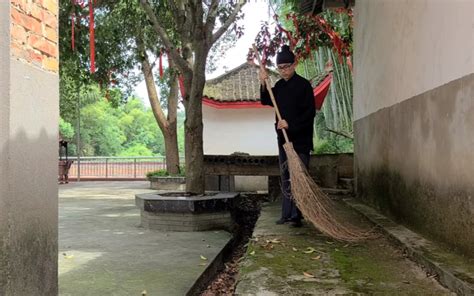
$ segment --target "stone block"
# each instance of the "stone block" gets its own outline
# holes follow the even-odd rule
[[[239,195],[238,193],[224,193],[220,192],[210,195],[197,197],[175,196],[175,194],[168,196],[161,194],[142,194],[136,196],[136,205],[141,209],[141,226],[147,228],[162,231],[202,231],[216,229],[227,229],[231,227],[232,223],[232,218],[230,213],[230,209],[233,199]]]

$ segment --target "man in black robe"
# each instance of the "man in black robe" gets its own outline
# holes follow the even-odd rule
[[[310,151],[313,150],[313,129],[315,113],[315,104],[313,94],[313,90],[309,81],[295,73],[296,64],[294,55],[285,44],[277,55],[276,62],[279,73],[282,78],[278,81],[272,89],[282,120],[276,119],[275,127],[277,134],[279,153],[279,160],[281,176],[281,186],[283,198],[282,207],[282,214],[280,219],[275,223],[280,224],[289,223],[293,226],[300,228],[302,216],[301,212],[297,207],[291,194],[291,187],[287,162],[287,157],[283,147],[285,140],[281,129],[285,129],[288,135],[289,139],[304,165],[308,168],[310,156]],[[264,81],[268,76],[266,71],[260,70],[261,94],[261,104],[273,106],[269,93],[266,88]]]

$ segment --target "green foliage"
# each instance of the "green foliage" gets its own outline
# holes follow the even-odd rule
[[[165,176],[169,176],[169,175],[166,169],[162,169],[158,170],[150,172],[147,173],[146,176],[148,178],[156,176],[162,177]]]
[[[59,128],[60,134],[61,134],[63,139],[67,141],[71,141],[73,138],[75,133],[74,130],[73,125],[72,127],[71,123],[67,122],[63,119],[60,116],[59,121]]]
[[[140,99],[133,98],[122,107],[120,109],[119,125],[126,138],[124,145],[123,145],[125,149],[142,144],[154,155],[165,155],[164,138],[156,122],[151,109],[145,107]]]
[[[127,148],[119,153],[119,156],[154,156],[152,151],[143,144],[134,144],[134,145]]]
[[[170,175],[167,171],[166,169],[162,169],[150,172],[147,173],[146,176],[148,178],[156,176],[160,177],[169,176],[177,176],[184,177],[185,175],[185,170],[184,166],[180,166],[180,173],[176,175]]]
[[[164,139],[155,119],[151,108],[146,107],[140,99],[132,97],[123,105],[115,107],[113,103],[106,100],[102,95],[98,87],[88,86],[88,92],[83,91],[81,104],[84,100],[81,110],[81,129],[80,133],[81,145],[81,155],[86,156],[160,156],[165,155]],[[76,140],[74,136],[77,132],[76,120],[72,124],[60,117],[60,130],[64,139],[70,142],[68,151],[69,155],[76,155]],[[178,112],[178,137],[179,153],[184,154],[184,112]]]
[[[315,142],[314,153],[319,154],[324,154],[345,153],[349,153],[353,152],[353,141],[354,140],[338,136],[332,136],[322,139],[316,139]]]
[[[118,111],[113,108],[104,100],[88,105],[81,110],[81,139],[82,143],[81,150],[82,155],[87,156],[92,156],[96,155],[105,156],[117,155],[122,150],[122,145],[126,140],[126,136],[119,126]]]

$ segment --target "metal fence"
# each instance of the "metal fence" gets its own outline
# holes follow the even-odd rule
[[[78,161],[78,157],[68,157],[68,159],[73,160],[73,162],[69,171],[69,179],[95,179],[99,180],[104,179],[133,179],[142,180],[146,179],[146,174],[149,172],[167,168],[166,167],[165,157],[81,157]],[[184,163],[184,159],[180,159],[180,164]]]

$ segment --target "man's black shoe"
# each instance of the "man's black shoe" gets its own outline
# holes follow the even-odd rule
[[[277,225],[281,225],[286,223],[289,221],[286,219],[281,218],[275,222]]]
[[[302,227],[302,223],[301,220],[294,220],[290,222],[290,226],[293,227],[298,228]]]

